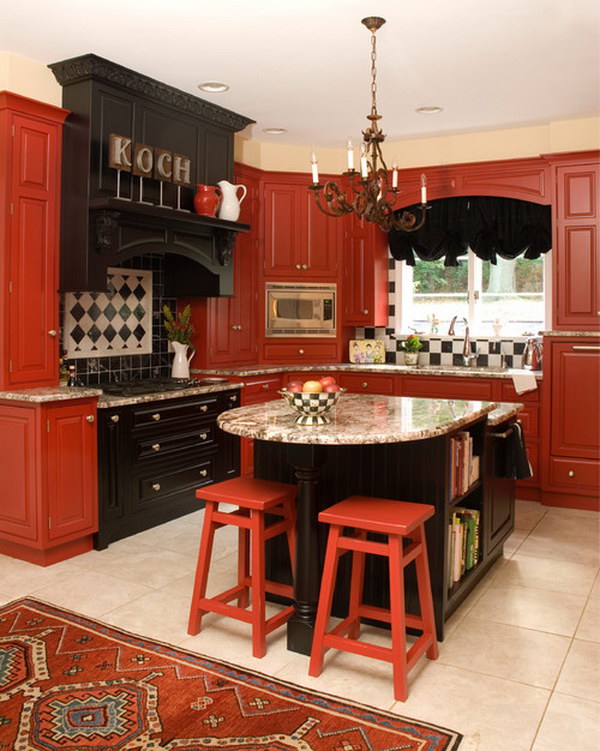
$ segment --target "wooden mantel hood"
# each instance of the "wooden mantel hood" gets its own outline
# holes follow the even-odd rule
[[[92,54],[88,54],[49,65],[63,89],[63,106],[70,111],[64,128],[62,192],[60,289],[64,291],[104,291],[106,287],[106,267],[124,264],[130,258],[148,253],[165,253],[165,287],[169,296],[210,296],[231,295],[233,282],[233,251],[237,232],[249,230],[249,225],[200,216],[193,212],[193,197],[196,184],[216,184],[219,180],[233,180],[233,134],[254,121]],[[158,180],[138,178],[126,171],[120,172],[120,185],[117,191],[117,170],[109,168],[108,143],[111,132],[122,135],[137,143],[183,155],[191,160],[191,185],[178,188],[170,183],[163,183],[162,204]]]

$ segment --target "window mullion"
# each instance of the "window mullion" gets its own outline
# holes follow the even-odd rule
[[[480,329],[481,325],[481,305],[482,283],[482,261],[469,249],[468,256],[468,318],[471,323],[474,330]]]

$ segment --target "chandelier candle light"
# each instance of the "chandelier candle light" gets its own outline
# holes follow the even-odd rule
[[[311,168],[313,184],[308,187],[313,190],[318,208],[328,216],[339,217],[353,212],[359,217],[378,225],[385,233],[391,229],[410,231],[415,231],[425,224],[426,210],[430,208],[427,204],[427,191],[425,174],[421,175],[421,186],[419,210],[419,217],[407,210],[395,216],[394,207],[398,191],[398,168],[396,164],[392,165],[391,188],[388,170],[382,155],[381,144],[386,137],[377,125],[381,117],[377,112],[376,97],[376,31],[385,23],[385,19],[378,17],[366,17],[361,22],[372,32],[371,43],[372,103],[371,114],[367,116],[371,123],[369,127],[363,131],[360,160],[360,174],[354,167],[354,153],[352,139],[347,140],[347,172],[342,173],[349,178],[351,192],[350,196],[333,181],[327,181],[324,185],[319,183],[318,163],[314,148],[311,155]],[[321,202],[321,191],[326,203],[325,207]]]

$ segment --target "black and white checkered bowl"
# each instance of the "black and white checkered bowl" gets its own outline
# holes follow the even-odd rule
[[[331,418],[326,414],[334,407],[342,394],[346,389],[341,388],[338,392],[321,392],[317,393],[305,392],[291,392],[284,389],[278,392],[287,400],[290,407],[299,414],[295,421],[299,425],[320,425],[329,423]]]

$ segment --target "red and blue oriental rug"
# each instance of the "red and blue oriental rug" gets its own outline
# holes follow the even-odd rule
[[[257,751],[449,751],[459,748],[460,734],[315,692],[120,630],[36,600],[22,599],[0,608],[0,748],[21,751],[198,751],[206,749]]]

